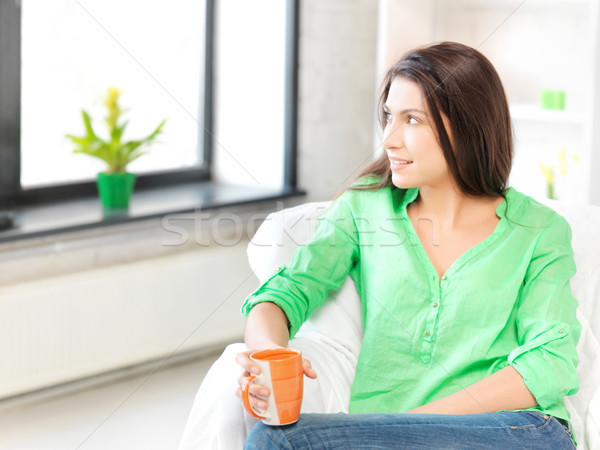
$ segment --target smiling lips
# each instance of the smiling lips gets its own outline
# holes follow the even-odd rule
[[[390,158],[390,163],[392,171],[393,170],[399,170],[405,168],[411,164],[413,163],[413,161],[404,159],[396,158]]]

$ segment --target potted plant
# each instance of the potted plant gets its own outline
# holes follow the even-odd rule
[[[121,119],[123,111],[119,104],[120,91],[115,88],[109,88],[104,103],[108,111],[105,121],[108,128],[108,139],[103,139],[95,133],[90,116],[85,110],[81,111],[86,133],[82,136],[66,135],[76,146],[74,153],[86,154],[93,157],[98,158],[106,162],[107,168],[105,172],[98,173],[97,180],[98,189],[102,204],[105,209],[124,209],[128,208],[131,195],[135,183],[136,175],[127,171],[127,165],[146,153],[142,148],[154,141],[160,133],[166,121],[164,119],[153,132],[147,136],[138,140],[123,141],[123,135],[128,122]]]

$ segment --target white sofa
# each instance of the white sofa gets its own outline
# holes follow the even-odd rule
[[[572,226],[577,273],[572,282],[573,293],[580,302],[578,316],[583,328],[578,350],[580,358],[579,369],[581,385],[579,392],[567,400],[580,447],[586,449],[600,449],[600,207],[577,206],[551,201],[547,203],[567,219]],[[330,412],[347,411],[352,380],[362,337],[361,306],[352,280],[348,279],[339,291],[330,294],[330,299],[312,315],[289,345],[302,351],[311,361],[318,375],[317,381],[305,378],[305,395],[302,410],[306,412]],[[198,393],[182,438],[180,449],[205,448],[230,450],[242,448],[247,432],[256,421],[244,413],[234,392],[240,371],[233,361],[234,354],[245,349],[243,344],[230,345],[208,373]],[[250,265],[261,282],[267,279],[277,267],[288,262],[297,247],[309,241],[316,227],[317,217],[329,206],[328,202],[305,204],[271,214],[261,226],[248,247],[248,254]]]

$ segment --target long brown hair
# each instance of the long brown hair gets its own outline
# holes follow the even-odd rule
[[[496,197],[504,193],[511,167],[513,152],[512,130],[509,110],[504,89],[495,68],[485,56],[473,48],[455,42],[444,42],[411,50],[388,70],[383,81],[382,90],[379,100],[379,119],[382,129],[386,124],[383,106],[387,99],[391,84],[397,76],[418,83],[433,121],[433,126],[451,174],[462,193],[471,196]],[[375,183],[359,185],[350,189],[377,189],[392,185],[390,164],[385,150],[380,157],[365,168],[357,178],[374,174],[379,178]],[[441,116],[448,119],[451,141]]]

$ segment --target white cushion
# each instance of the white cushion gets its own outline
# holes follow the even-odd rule
[[[309,242],[316,230],[318,216],[325,211],[331,202],[317,202],[300,205],[270,214],[259,228],[249,245],[247,251],[250,265],[262,284],[279,266],[289,263],[298,246],[302,246]],[[360,301],[353,282],[349,277],[338,291],[331,293],[324,305],[316,310],[307,322],[303,325],[298,333],[298,337],[304,336],[308,333],[321,333],[340,345],[348,349],[353,356],[358,356],[362,339],[362,314]]]
[[[600,207],[592,206],[573,205],[563,202],[547,200],[543,202],[551,207],[564,217],[570,224],[573,236],[572,241],[577,271],[571,282],[573,294],[579,301],[577,316],[582,326],[582,331],[578,347],[579,362],[578,371],[580,379],[580,389],[578,393],[566,399],[580,448],[600,449]]]

